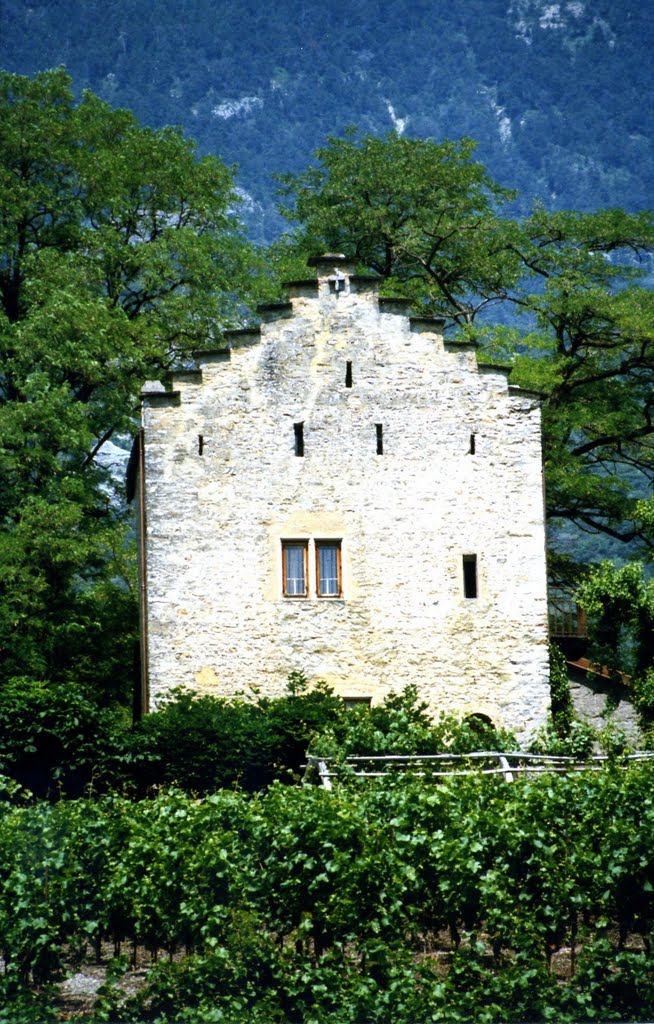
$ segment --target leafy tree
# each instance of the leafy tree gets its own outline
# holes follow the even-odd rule
[[[654,297],[643,281],[654,246],[654,219],[650,213],[631,215],[616,209],[590,214],[537,210],[523,221],[499,216],[498,207],[513,196],[490,179],[481,165],[472,160],[474,145],[468,140],[440,143],[391,135],[383,139],[351,133],[317,151],[318,167],[281,178],[286,216],[299,224],[278,249],[281,266],[302,251],[339,250],[384,279],[384,289],[413,298],[421,310],[445,317],[450,328],[479,343],[485,356],[514,366],[513,382],[542,393],[548,516],[623,540],[651,543],[651,536],[636,515],[635,500],[654,477]],[[500,326],[488,327],[489,307]]]
[[[57,69],[30,78],[0,73],[0,504],[0,574],[5,588],[0,596],[0,645],[4,675],[65,678],[101,661],[109,678],[130,672],[131,645],[117,655],[98,654],[113,642],[102,629],[105,621],[115,622],[117,608],[125,623],[124,637],[134,632],[134,586],[124,560],[124,530],[111,476],[100,464],[103,447],[132,429],[138,390],[146,377],[163,375],[198,345],[218,340],[225,321],[238,321],[256,278],[254,259],[231,212],[236,201],[230,172],[216,157],[197,159],[193,144],[172,128],[155,131],[140,126],[129,112],[112,108],[88,92],[75,103],[66,72]]]
[[[329,138],[328,145],[315,152],[320,164],[300,174],[280,175],[280,192],[289,202],[281,210],[289,220],[300,221],[300,228],[290,237],[291,251],[299,249],[312,255],[319,251],[343,252],[405,293],[429,302],[430,310],[462,324],[471,324],[480,311],[503,295],[520,270],[518,258],[502,240],[509,222],[499,218],[495,208],[515,195],[493,181],[480,163],[471,160],[476,144],[470,139],[437,143],[429,140],[411,139],[392,133],[383,138],[368,135],[359,139],[353,129],[342,138]]]
[[[548,512],[553,519],[570,519],[585,529],[601,531],[617,539],[651,544],[651,534],[645,527],[636,501],[654,478],[654,293],[642,284],[654,244],[654,220],[651,213],[631,215],[621,210],[605,210],[591,215],[568,212],[550,214],[538,209],[521,227],[511,248],[518,252],[528,275],[511,298],[536,328],[510,335],[495,335],[494,350],[514,364],[513,381],[542,391]]]

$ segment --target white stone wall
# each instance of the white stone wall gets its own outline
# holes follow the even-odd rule
[[[234,335],[230,353],[199,356],[201,375],[182,375],[172,384],[179,397],[151,395],[144,399],[148,631],[150,695],[153,705],[172,687],[183,685],[218,695],[282,695],[291,668],[327,681],[343,696],[371,696],[374,701],[413,682],[433,709],[486,714],[496,723],[526,734],[545,720],[548,704],[546,585],[539,406],[535,397],[507,386],[506,371],[478,368],[474,348],[444,345],[438,323],[412,320],[387,303],[379,303],[371,281],[348,277],[338,294],[323,275],[318,289],[303,283],[290,288],[292,311],[270,312],[259,334]],[[282,539],[339,539],[342,544],[343,597],[288,599],[282,594]],[[477,554],[480,592],[475,600],[463,596],[462,555]],[[304,422],[305,457],[295,456],[293,423]],[[376,423],[383,424],[384,454],[376,454]],[[352,388],[345,387],[347,361],[352,362]],[[475,434],[475,454],[470,454],[470,435]]]

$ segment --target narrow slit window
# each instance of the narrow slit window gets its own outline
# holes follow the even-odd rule
[[[294,451],[296,457],[304,457],[304,422],[294,423]]]
[[[384,451],[383,428],[383,424],[375,424],[376,432],[376,455],[383,455]]]
[[[341,580],[341,546],[340,541],[316,541],[316,569],[317,593],[319,597],[327,598],[332,597],[336,598],[341,596],[342,591]]]
[[[283,594],[287,597],[307,597],[308,541],[289,541],[282,543]]]
[[[353,379],[352,364],[351,360],[346,362],[345,385],[346,388],[352,388],[353,384]]]
[[[476,454],[476,437],[475,433],[471,433],[469,441],[469,454],[474,455]]]
[[[204,438],[202,434],[198,434],[198,455],[202,457],[204,450]]]
[[[464,597],[467,599],[476,599],[478,596],[478,584],[477,557],[475,554],[463,555],[463,581]]]

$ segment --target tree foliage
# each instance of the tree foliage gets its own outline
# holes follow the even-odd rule
[[[343,138],[329,138],[328,145],[315,152],[319,163],[301,174],[280,176],[280,192],[290,203],[281,209],[289,219],[301,222],[294,245],[310,254],[321,251],[342,252],[411,295],[428,300],[431,311],[467,325],[514,280],[519,261],[500,241],[505,223],[497,216],[496,207],[514,196],[491,179],[482,165],[471,158],[476,144],[470,139],[438,143],[428,140],[411,139],[392,133],[383,138],[372,136],[358,137],[353,130]]]
[[[507,347],[505,335],[496,337],[492,350],[513,362],[515,383],[535,388],[544,394],[543,417],[548,513],[554,519],[571,519],[583,528],[599,530],[623,540],[651,544],[651,533],[644,528],[637,503],[654,478],[654,294],[643,282],[654,243],[654,221],[651,214],[630,215],[618,209],[583,215],[569,212],[548,214],[540,210],[522,224],[513,244],[528,274],[511,300],[530,319],[529,331],[513,334]]]
[[[650,725],[654,719],[654,579],[645,575],[643,564],[636,562],[617,567],[607,561],[590,570],[580,585],[577,596],[580,604],[588,613],[591,654],[598,664],[607,666],[612,673],[625,673],[630,685],[634,700],[646,723]]]
[[[0,560],[4,589],[0,606],[0,643],[4,673],[63,677],[79,659],[98,658],[90,643],[100,638],[105,617],[115,622],[117,601],[131,632],[133,616],[123,596],[132,583],[125,563],[113,480],[100,463],[104,446],[133,428],[137,393],[147,376],[161,376],[199,344],[219,340],[221,327],[242,315],[241,305],[252,292],[254,259],[232,214],[235,198],[230,171],[216,158],[197,159],[193,145],[174,129],[155,131],[141,127],[130,112],[115,110],[88,92],[76,103],[67,74],[61,70],[38,74],[33,80],[5,73],[0,74]]]

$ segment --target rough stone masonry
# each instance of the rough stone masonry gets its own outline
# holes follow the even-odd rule
[[[229,349],[198,354],[198,370],[178,373],[169,392],[145,387],[143,395],[143,581],[149,705],[154,707],[174,686],[222,696],[283,695],[289,670],[300,669],[312,680],[325,679],[343,698],[377,701],[412,682],[433,710],[484,715],[524,737],[544,723],[549,705],[545,547],[539,402],[536,396],[509,385],[507,369],[478,365],[474,345],[443,341],[441,320],[409,316],[405,302],[378,298],[378,280],[355,275],[342,256],[328,256],[312,261],[318,279],[289,283],[288,302],[262,308],[262,327],[228,334]]]

